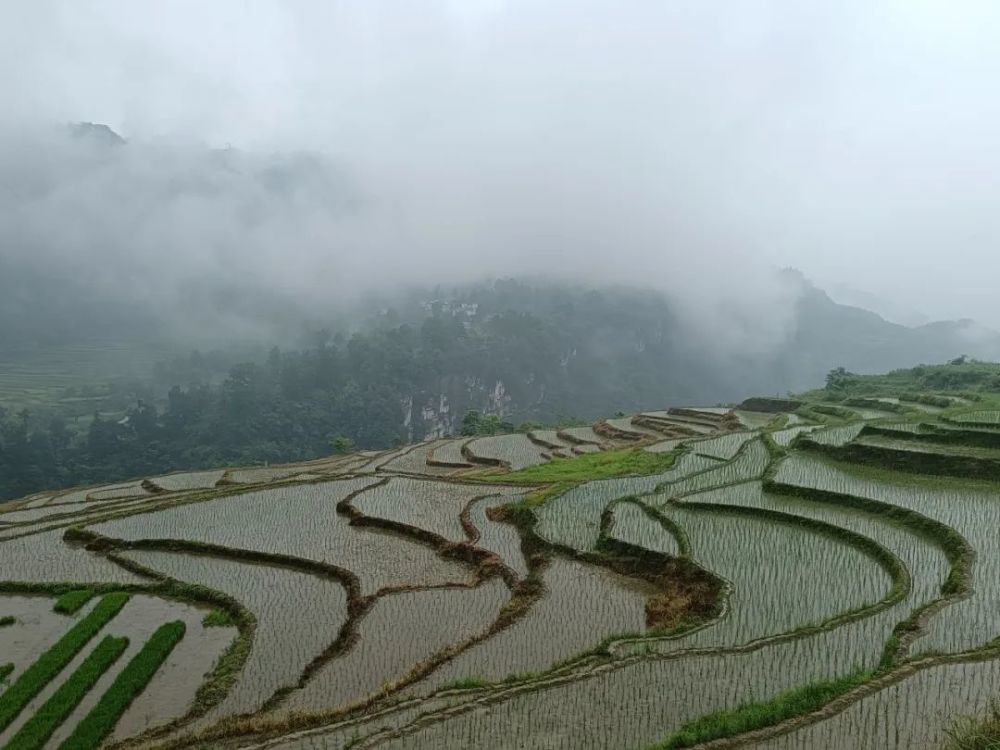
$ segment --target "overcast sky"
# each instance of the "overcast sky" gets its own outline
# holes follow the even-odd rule
[[[302,292],[333,275],[359,285],[383,273],[394,279],[545,271],[656,284],[696,302],[706,295],[783,301],[764,270],[791,264],[821,284],[871,293],[895,316],[972,317],[1000,327],[996,287],[1000,272],[1000,4],[986,0],[677,1],[579,0],[395,0],[81,1],[0,4],[1,136],[46,123],[98,121],[162,155],[172,149],[231,146],[252,155],[304,150],[324,153],[363,210],[363,220],[287,214],[254,237],[248,272],[265,279],[281,263],[280,282]],[[161,234],[134,253],[187,259],[193,273],[217,272],[233,259],[220,249],[234,234],[213,224],[210,205],[185,213],[186,231]],[[87,257],[128,225],[103,225],[102,242],[70,248],[79,260]],[[29,232],[36,244],[73,244],[37,227]],[[86,234],[103,209],[90,204],[78,230]],[[84,199],[78,196],[45,207],[70,213]]]

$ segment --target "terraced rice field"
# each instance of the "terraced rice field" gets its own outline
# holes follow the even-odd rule
[[[429,456],[430,461],[452,467],[470,467],[471,464],[462,452],[462,447],[471,441],[467,438],[461,438],[447,441],[435,447]]]
[[[476,438],[445,438],[405,447],[275,467],[247,467],[181,473],[34,496],[0,507],[0,747],[97,747],[130,740],[130,746],[285,748],[638,748],[693,746],[723,736],[732,748],[942,748],[956,716],[987,711],[1000,691],[1000,494],[996,481],[969,480],[961,468],[1000,457],[985,434],[993,424],[961,425],[929,413],[920,416],[930,427],[853,406],[859,420],[831,427],[784,420],[762,437],[776,415],[738,412],[746,431],[720,431],[711,423],[727,409],[650,413],[703,434],[660,441],[627,418],[608,420],[612,427],[642,431],[638,445],[605,439],[588,427]],[[893,468],[899,455],[926,457],[936,474]],[[556,449],[568,457],[543,467]]]
[[[657,431],[633,423],[633,419],[629,417],[609,419],[606,421],[608,425],[617,430],[633,435],[638,439],[642,439],[651,437],[656,438],[662,436]]]
[[[149,481],[156,487],[165,492],[174,492],[213,487],[224,478],[225,472],[221,470],[214,470],[210,471],[171,474],[153,478]]]
[[[352,499],[351,503],[363,516],[385,520],[423,530],[452,541],[466,541],[467,534],[461,520],[463,510],[475,500],[487,496],[508,496],[523,493],[523,488],[512,487],[436,482],[405,477],[392,477],[387,482],[367,488]]]
[[[981,410],[977,411],[965,412],[950,418],[951,421],[961,424],[994,427],[1000,426],[1000,410]]]
[[[474,462],[498,462],[514,471],[546,462],[545,450],[531,441],[525,434],[512,434],[479,438],[470,442],[467,447],[467,453]]]
[[[597,445],[607,442],[607,439],[599,435],[590,427],[574,427],[564,428],[558,431],[558,435],[563,437],[567,442],[580,443],[589,443]]]

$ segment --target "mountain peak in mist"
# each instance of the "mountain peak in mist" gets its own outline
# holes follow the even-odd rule
[[[89,122],[76,122],[69,125],[70,134],[74,137],[97,145],[112,146],[126,145],[127,141],[106,124]]]

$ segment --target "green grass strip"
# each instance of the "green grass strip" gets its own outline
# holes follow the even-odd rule
[[[185,625],[180,620],[166,624],[158,628],[137,654],[119,674],[111,686],[92,710],[77,726],[72,733],[60,746],[59,750],[88,750],[99,746],[112,730],[136,697],[142,693],[155,674],[185,633]]]
[[[13,663],[7,663],[3,664],[0,664],[0,684],[4,683],[9,675],[13,672],[15,667]]]
[[[662,473],[673,466],[675,458],[674,452],[654,453],[637,447],[582,454],[571,458],[554,460],[509,473],[484,474],[480,478],[489,481],[527,484],[592,480],[625,476],[648,475]]]
[[[871,673],[867,671],[860,671],[831,681],[819,681],[781,693],[770,700],[745,704],[733,709],[722,710],[702,717],[684,725],[663,743],[655,746],[652,750],[670,750],[689,747],[720,738],[733,736],[776,724],[791,718],[811,712],[870,679]]]
[[[128,639],[106,636],[88,656],[79,667],[18,731],[3,750],[40,750],[56,730],[74,710],[102,676],[117,660],[128,646]]]
[[[66,592],[58,598],[53,608],[55,612],[69,615],[77,612],[88,602],[94,597],[96,592],[90,589],[80,589]]]
[[[127,593],[116,592],[104,596],[92,611],[72,628],[57,642],[37,659],[0,697],[0,731],[8,727],[21,711],[82,649],[124,606],[130,597]]]

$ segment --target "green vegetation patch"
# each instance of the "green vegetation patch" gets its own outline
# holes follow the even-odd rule
[[[636,448],[623,449],[589,453],[565,459],[555,459],[545,464],[536,465],[514,472],[503,474],[492,474],[481,476],[485,480],[507,483],[530,484],[586,481],[627,476],[635,476],[662,473],[673,465],[676,456],[673,452],[653,453]]]
[[[462,690],[477,689],[487,687],[490,683],[485,678],[471,676],[450,681],[441,686],[440,690]]]
[[[56,730],[75,709],[100,678],[118,659],[128,646],[128,639],[107,636],[87,657],[79,667],[21,728],[5,747],[5,750],[36,750],[42,748]]]
[[[0,618],[0,627],[4,627],[11,626],[16,623],[16,618],[12,616],[4,616]]]
[[[1000,745],[1000,701],[994,701],[988,714],[982,718],[964,717],[958,720],[948,731],[949,739],[945,750],[996,750]]]
[[[676,748],[686,748],[716,739],[733,736],[776,724],[791,718],[811,712],[870,679],[873,673],[866,671],[860,671],[834,680],[814,682],[779,694],[770,700],[744,704],[736,708],[719,711],[705,716],[684,725],[663,743],[655,746],[653,750],[670,750]]]
[[[141,694],[160,667],[185,634],[185,624],[179,620],[159,627],[138,653],[119,674],[112,685],[92,710],[77,726],[72,733],[60,746],[59,750],[85,750],[98,747],[111,731],[136,697]]]
[[[128,594],[117,592],[104,596],[93,610],[32,664],[0,697],[0,731],[8,727],[21,711],[83,648],[125,605],[130,598]]]
[[[0,684],[3,684],[9,676],[14,670],[14,663],[7,663],[5,664],[0,664]]]
[[[91,589],[80,589],[63,593],[57,600],[53,608],[55,612],[69,615],[77,612],[88,602],[95,596],[96,592]]]
[[[237,623],[230,613],[223,609],[217,608],[205,616],[202,622],[203,627],[221,627],[236,626]]]

